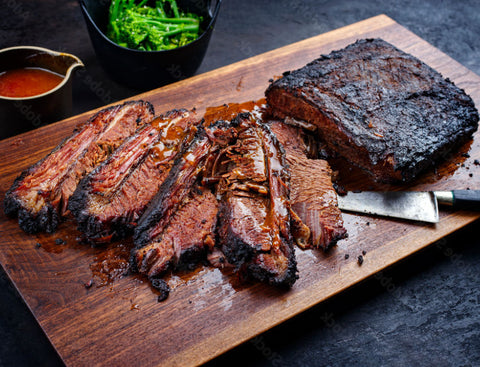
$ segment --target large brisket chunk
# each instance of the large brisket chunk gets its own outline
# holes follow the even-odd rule
[[[65,140],[43,159],[26,170],[18,177],[6,195],[4,205],[6,214],[12,216],[18,215],[20,227],[27,232],[32,233],[45,230],[49,232],[55,231],[61,217],[67,214],[68,200],[75,190],[80,180],[88,174],[98,165],[102,162],[129,136],[140,126],[151,120],[154,114],[153,106],[147,102],[139,101],[133,101],[104,109],[96,114],[70,137]]]
[[[131,233],[146,206],[156,193],[168,174],[183,140],[186,136],[191,126],[195,126],[198,122],[195,114],[185,110],[173,110],[156,118],[152,123],[141,128],[120,147],[104,162],[89,175],[82,180],[74,194],[70,199],[69,208],[76,218],[80,229],[90,242],[107,242],[114,238],[121,238]]]
[[[319,135],[329,148],[371,173],[379,181],[391,182],[412,180],[423,170],[441,159],[450,150],[467,141],[478,126],[478,113],[471,98],[450,81],[416,58],[399,50],[381,39],[360,40],[343,49],[322,57],[272,83],[266,91],[267,101],[275,116],[281,118],[290,117],[306,121],[317,126]]]

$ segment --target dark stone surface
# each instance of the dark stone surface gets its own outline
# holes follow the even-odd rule
[[[240,360],[244,366],[418,366],[480,366],[480,248],[477,222],[372,278],[225,354],[211,362],[210,366],[237,365]],[[402,0],[391,1],[371,0],[366,1],[341,0],[281,1],[225,0],[206,57],[198,73],[203,72],[383,13],[389,16],[478,74],[480,70],[480,4],[478,0],[424,1]],[[138,93],[108,79],[96,61],[77,1],[44,0],[40,1],[3,0],[0,9],[0,48],[30,44],[72,53],[80,57],[86,66],[85,72],[74,78],[74,115]],[[54,366],[62,363],[23,302],[2,271],[0,277],[0,366]]]

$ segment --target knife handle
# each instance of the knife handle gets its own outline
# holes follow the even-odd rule
[[[480,210],[480,190],[452,190],[453,198],[453,207],[460,209],[476,210]]]

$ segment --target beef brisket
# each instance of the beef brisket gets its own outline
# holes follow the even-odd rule
[[[165,181],[138,223],[134,239],[136,247],[132,252],[132,263],[139,272],[152,278],[156,277],[173,265],[186,267],[195,265],[200,257],[206,259],[208,253],[223,251],[227,260],[234,265],[241,274],[255,280],[277,285],[291,286],[297,278],[297,270],[290,225],[290,216],[288,196],[288,174],[282,148],[267,126],[261,125],[248,113],[242,113],[231,122],[220,121],[208,127],[201,127],[192,143],[185,147]],[[205,189],[195,189],[200,178],[216,191],[216,195]],[[218,212],[217,243],[213,240],[214,220],[217,216],[217,197],[220,202]]]
[[[81,181],[69,202],[69,208],[77,220],[79,230],[83,232],[88,241],[97,243],[108,242],[113,238],[122,238],[131,233],[146,206],[156,193],[168,174],[183,140],[188,134],[190,127],[198,124],[198,119],[194,113],[184,110],[173,110],[154,119],[151,124],[141,128],[119,148],[103,163]]]
[[[195,133],[193,137],[185,141],[167,177],[139,220],[134,232],[134,241],[135,247],[132,251],[131,261],[133,269],[153,277],[163,272],[174,259],[176,263],[180,262],[184,267],[188,267],[186,259],[192,256],[179,256],[173,257],[171,243],[166,240],[171,237],[170,233],[179,233],[179,229],[174,218],[182,218],[190,213],[192,217],[187,223],[195,223],[196,228],[204,228],[198,234],[207,233],[212,218],[216,219],[217,205],[213,205],[211,200],[217,198],[208,195],[204,189],[199,189],[197,184],[200,180],[200,174],[208,166],[214,165],[214,154],[220,146],[228,145],[234,136],[235,130],[227,122],[219,121],[206,128],[202,124],[194,129]],[[185,254],[200,253],[196,250],[204,247],[197,245],[202,242],[212,248],[214,236],[201,235],[201,240],[194,236],[185,243],[179,243],[174,246],[184,249]],[[195,250],[187,250],[189,244],[193,244]],[[205,214],[200,214],[199,209],[205,210]],[[185,241],[186,237],[182,236],[180,240]],[[211,231],[215,228],[211,225]]]
[[[289,117],[316,125],[320,137],[330,149],[371,173],[378,181],[393,182],[412,180],[422,171],[440,160],[451,150],[466,142],[477,128],[479,116],[472,99],[450,81],[413,56],[401,51],[381,39],[369,39],[357,41],[343,49],[321,57],[300,69],[285,73],[283,77],[273,82],[266,91],[267,102],[276,117],[282,118]]]
[[[213,164],[208,159],[217,148],[214,143],[228,144],[232,137],[232,129],[223,123],[218,123],[206,128],[200,125],[193,138],[184,145],[166,179],[140,219],[134,233],[134,241],[135,247],[132,251],[131,261],[133,269],[152,278],[158,276],[172,265],[189,268],[195,266],[201,257],[206,258],[207,250],[212,251],[214,244],[214,237],[213,233],[216,222],[217,206],[217,201],[211,192],[198,188],[197,183],[200,179],[200,174],[207,164]]]
[[[194,138],[187,145],[183,147],[181,152],[176,159],[167,177],[139,220],[134,232],[134,242],[137,249],[145,246],[162,233],[180,206],[187,197],[199,177],[199,173],[203,170],[206,160],[212,146],[212,143],[207,134],[203,126],[199,126]]]
[[[102,162],[129,136],[140,126],[151,120],[154,114],[153,107],[150,103],[141,101],[134,101],[107,108],[97,113],[85,124],[76,130],[72,136],[66,139],[44,158],[24,171],[15,181],[5,197],[4,206],[6,214],[10,216],[18,215],[20,227],[28,233],[34,233],[40,231],[54,232],[58,225],[60,218],[67,214],[68,200],[75,190],[79,181],[89,173]]]
[[[311,150],[309,135],[300,129],[283,123],[279,121],[269,121],[270,127],[284,147],[286,152],[286,159],[288,163],[290,172],[290,193],[292,228],[297,244],[304,249],[310,247],[328,249],[339,240],[345,238],[347,234],[338,205],[336,193],[332,183],[332,171],[327,161],[322,159],[312,159],[307,156]]]
[[[236,141],[220,153],[218,169],[211,174],[221,177],[217,187],[217,194],[220,198],[218,233],[218,245],[230,263],[236,266],[242,274],[255,280],[277,285],[291,286],[297,278],[297,270],[290,225],[288,193],[288,173],[285,168],[284,153],[276,138],[266,126],[258,123],[251,115],[241,113],[234,121],[238,132]]]
[[[332,172],[327,161],[320,159],[310,159],[296,155],[291,155],[286,157],[292,173],[291,178],[291,203],[293,211],[299,216],[304,224],[310,229],[311,234],[307,247],[311,246],[325,250],[329,248],[340,240],[346,237],[347,233],[344,227],[341,212],[338,206],[337,198],[335,190],[332,184]]]
[[[209,190],[202,188],[194,188],[173,216],[161,234],[155,237],[145,246],[135,251],[135,260],[136,266],[140,273],[144,274],[151,278],[160,276],[169,268],[190,270],[197,265],[199,261],[206,259],[207,253],[211,252],[215,243],[215,227],[217,219],[218,204],[216,198]]]

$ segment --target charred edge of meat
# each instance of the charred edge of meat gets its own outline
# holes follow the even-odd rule
[[[129,131],[123,132],[119,140],[118,138],[115,143],[110,145],[106,144],[102,144],[102,150],[106,151],[106,156],[99,162],[95,162],[95,165],[88,169],[84,170],[83,177],[77,182],[75,187],[67,199],[66,208],[68,213],[70,210],[70,200],[83,180],[91,176],[89,171],[95,171],[99,166],[103,166],[105,162],[111,160],[109,159],[115,152],[115,151],[127,142],[132,140],[136,133],[136,132],[151,126],[148,122],[154,117],[154,108],[150,103],[141,100],[139,101],[130,101],[118,106],[118,110],[120,111],[127,106],[131,105],[136,108],[140,108],[140,111],[134,111],[137,115],[134,126],[130,126],[135,130],[131,136]],[[113,235],[106,233],[99,235],[97,243],[104,243],[110,241]],[[118,226],[118,232],[120,235],[129,233],[129,228],[127,228],[120,223],[116,223]],[[108,131],[108,126],[100,134],[101,137],[104,132]],[[63,211],[61,211],[60,215],[64,215]],[[94,144],[98,144],[97,140]],[[88,149],[87,147],[86,154]]]
[[[291,241],[282,237],[280,240],[281,242],[279,247],[273,248],[268,252],[257,251],[250,260],[242,264],[239,271],[244,278],[250,279],[258,281],[280,287],[289,288],[295,283],[298,278],[298,271],[294,248]],[[278,262],[286,262],[287,266],[285,270]]]
[[[89,243],[96,244],[107,243],[113,240],[125,237],[132,234],[133,229],[129,222],[123,220],[113,221],[106,227],[103,222],[99,222],[95,217],[85,213],[85,204],[88,199],[88,193],[85,188],[85,184],[82,184],[69,201],[69,209],[77,220],[77,228],[83,235],[83,240]]]
[[[187,147],[183,149],[176,159],[171,170],[155,196],[151,201],[142,216],[137,223],[137,226],[134,231],[134,241],[136,248],[140,248],[146,245],[152,238],[151,230],[161,221],[163,223],[162,227],[164,228],[186,195],[196,179],[195,170],[201,169],[201,162],[197,162],[197,167],[192,171],[193,177],[180,177],[182,173],[182,168],[185,164],[185,157],[196,149],[204,146],[209,148],[210,144],[204,127],[200,125],[192,142]],[[185,186],[181,189],[179,198],[172,194],[179,185]],[[178,181],[186,178],[190,179],[182,182]]]
[[[158,299],[158,302],[162,302],[166,300],[168,297],[170,292],[170,288],[166,281],[162,279],[158,278],[153,278],[151,279],[150,279],[152,287],[156,289],[159,293]]]
[[[275,214],[278,218],[278,227],[280,239],[279,249],[272,248],[270,256],[277,256],[276,252],[280,250],[280,255],[286,257],[288,265],[288,269],[281,274],[275,274],[269,279],[272,284],[291,287],[298,277],[298,272],[294,249],[294,243],[290,225],[291,221],[290,212],[290,190],[289,186],[290,180],[290,175],[286,158],[286,153],[283,146],[272,132],[268,125],[262,124],[263,134],[264,148],[267,160],[268,175],[270,183],[270,194],[271,210],[275,210]]]
[[[62,218],[57,209],[47,202],[44,206],[38,213],[34,213],[28,208],[24,208],[21,202],[15,194],[15,192],[19,187],[26,177],[32,174],[53,154],[58,152],[70,141],[76,137],[79,133],[88,128],[88,125],[102,114],[107,114],[112,111],[122,108],[129,105],[140,104],[147,108],[147,112],[154,116],[154,107],[148,102],[140,100],[138,101],[128,101],[120,105],[111,106],[101,110],[89,118],[86,122],[75,127],[72,134],[64,139],[48,154],[40,160],[26,169],[17,177],[5,196],[4,201],[4,211],[7,216],[12,217],[19,216],[19,225],[26,233],[36,233],[45,229],[49,234],[55,231]],[[139,119],[137,119],[136,123],[139,123]]]
[[[84,212],[84,203],[88,196],[87,192],[82,187],[76,195],[71,197],[72,206],[69,207],[77,221],[77,228],[83,235],[83,240],[91,244],[101,244],[110,242],[118,239],[125,238],[133,234],[135,226],[134,222],[122,216],[114,219],[107,224],[99,221],[94,217]]]
[[[246,269],[243,273],[247,278],[283,288],[291,288],[298,278],[299,278],[297,264],[294,251],[290,246],[290,244],[284,243],[281,250],[286,255],[288,262],[288,268],[279,277],[279,274],[275,272],[275,268],[269,268],[264,266],[258,261],[251,261],[245,265]],[[257,258],[264,256],[273,256],[270,254],[259,253],[256,257]]]
[[[205,260],[208,252],[206,247],[193,246],[183,251],[178,259],[176,259],[176,263],[174,264],[175,270],[184,271],[191,271],[195,269],[201,262]]]
[[[230,201],[235,200],[235,196],[249,195],[247,194],[239,193],[232,189],[227,181],[222,181],[216,191],[221,192],[222,198],[220,202],[219,207],[217,239],[217,243],[221,244],[221,250],[231,264],[235,266],[237,270],[246,262],[250,261],[253,257],[255,253],[255,247],[245,241],[241,234],[236,232],[238,229],[232,227],[232,222],[236,219],[233,213]],[[232,120],[230,125],[238,130],[244,122],[250,120],[250,113],[240,113]],[[255,206],[247,208],[251,211],[255,210]],[[248,124],[246,128],[252,128]],[[243,132],[239,131],[239,135]],[[255,197],[254,193],[251,194]]]
[[[19,185],[27,175],[31,174],[40,165],[52,155],[58,151],[64,146],[67,141],[71,140],[91,122],[95,120],[100,114],[120,108],[131,104],[142,103],[147,107],[149,112],[154,116],[154,107],[148,102],[139,100],[137,101],[128,101],[119,106],[117,105],[108,107],[99,111],[89,118],[86,122],[75,127],[72,134],[61,141],[53,150],[40,160],[29,167],[25,170],[17,177],[12,185],[6,194],[6,200],[10,193],[17,189]],[[9,208],[14,204],[10,205],[5,205],[5,213],[10,216],[15,215],[14,211]],[[18,209],[20,204],[16,203]]]
[[[19,225],[26,233],[33,234],[38,232],[40,228],[44,229],[47,233],[54,233],[58,227],[61,220],[57,210],[50,205],[46,204],[34,217],[30,211],[20,206],[17,213]]]
[[[129,272],[133,274],[134,273],[139,273],[139,270],[137,258],[137,248],[133,247],[130,251],[130,255],[128,261],[129,266],[128,267]]]
[[[229,144],[236,138],[237,132],[235,128],[241,123],[238,119],[231,120],[233,121],[218,120],[205,129],[206,133],[213,145],[213,148],[221,147],[225,146]]]
[[[231,166],[226,168],[228,172],[235,172],[232,177],[222,174],[225,180],[220,181],[218,191],[222,196],[220,204],[217,240],[222,252],[230,263],[235,266],[242,278],[247,278],[279,286],[290,287],[297,278],[297,270],[292,238],[289,225],[288,205],[288,173],[283,148],[267,126],[256,122],[250,123],[250,114],[240,114],[235,120],[238,124],[238,151],[232,150],[226,162],[231,162]],[[270,189],[267,196],[254,190],[247,191],[234,189],[244,183],[252,179],[251,175],[262,177],[255,174],[263,170],[266,174],[263,178]],[[259,148],[264,161],[255,161],[255,170],[251,172],[249,164],[242,168],[242,161],[237,162],[232,155],[237,154],[246,155],[245,149],[252,149],[253,159],[258,158]],[[246,146],[241,143],[243,139],[247,142]]]
[[[287,288],[291,287],[298,278],[298,272],[294,249],[291,243],[282,237],[279,248],[273,248],[269,251],[262,251],[257,249],[246,241],[228,224],[231,219],[228,214],[230,210],[227,204],[221,202],[221,208],[219,212],[219,227],[217,243],[221,245],[221,251],[225,256],[229,264],[233,265],[241,278]],[[288,267],[279,272],[277,266],[270,264],[275,260],[275,256],[284,257]]]
[[[174,185],[178,184],[177,179],[178,179],[177,175],[180,168],[184,163],[183,154],[180,154],[175,160],[174,164],[169,174],[161,186],[154,198],[152,199],[147,208],[137,223],[137,226],[134,231],[134,242],[136,248],[140,248],[146,245],[151,239],[150,229],[156,225],[164,216],[167,208],[162,205],[164,202],[168,201],[171,195],[171,189]],[[204,134],[198,132],[204,132],[203,128],[199,129],[192,144],[194,143],[197,138]],[[174,207],[178,207],[179,203]]]
[[[134,242],[137,248],[145,246],[150,240],[153,235],[149,232],[162,220],[160,227],[164,228],[182,201],[190,189],[197,178],[197,174],[202,170],[207,163],[208,159],[207,153],[211,151],[212,145],[224,145],[231,141],[235,134],[229,122],[218,121],[207,128],[199,125],[194,137],[186,142],[183,146],[175,161],[171,170],[156,195],[152,200],[140,219],[137,223],[138,225],[134,232]],[[185,165],[185,157],[193,155],[195,159],[194,165],[188,163],[191,169],[190,176],[186,176],[182,170]],[[177,192],[172,188],[181,188],[180,193],[171,194]]]
[[[328,251],[331,248],[336,245],[338,241],[348,238],[348,236],[349,236],[347,231],[343,226],[332,238],[326,245],[324,248],[324,251]]]
[[[7,192],[3,201],[3,205],[4,213],[9,217],[14,218],[18,215],[21,208],[21,204],[18,200],[12,193],[17,188],[19,184],[28,173],[26,170],[20,176],[16,178],[11,188]]]
[[[247,243],[237,234],[232,231],[230,224],[231,219],[230,216],[230,205],[223,200],[221,200],[219,204],[218,221],[217,229],[218,227],[216,243],[221,245],[221,251],[225,256],[230,264],[234,265],[238,270],[242,264],[251,260],[256,251],[251,245]]]
[[[141,128],[130,138],[106,161],[86,178],[87,182],[82,182],[73,196],[78,196],[79,208],[72,208],[72,212],[75,216],[79,224],[79,228],[86,236],[89,242],[99,243],[125,237],[133,233],[138,218],[142,214],[149,202],[156,193],[171,167],[177,155],[188,142],[193,138],[193,134],[200,122],[197,115],[185,109],[175,109],[167,112],[154,119],[151,124]],[[140,183],[139,201],[115,210],[115,215],[107,219],[100,219],[96,213],[90,213],[90,205],[99,198],[99,194],[91,194],[90,182],[98,180],[96,174],[113,168],[109,167],[121,158],[124,150],[132,150],[133,148],[138,156],[129,168],[127,173],[116,178],[114,182],[115,192],[110,191],[108,195],[115,195],[115,202],[130,202],[126,199],[122,201],[124,183],[132,184],[138,186],[138,180],[133,179],[138,169],[148,176],[146,183]],[[154,148],[159,141],[165,143],[164,149],[174,153],[154,166],[150,164],[143,164],[154,155]],[[87,195],[80,195],[79,190],[87,190]],[[111,209],[112,203],[105,203],[107,209]],[[142,142],[148,139],[149,143],[145,146]],[[71,202],[78,198],[72,197]],[[178,131],[179,129],[183,131],[181,135]]]
[[[14,181],[12,185],[6,193],[4,200],[4,211],[7,216],[12,217],[16,217],[19,211],[22,206],[18,200],[13,193],[19,186],[24,179],[33,172],[39,166],[54,153],[63,147],[66,142],[74,137],[81,131],[80,127],[76,127],[72,135],[63,139],[52,151],[40,160],[29,167],[22,172]],[[99,111],[98,113],[89,119],[87,123],[95,119],[102,111]],[[109,108],[113,110],[114,106]],[[34,219],[32,217],[32,222]]]

